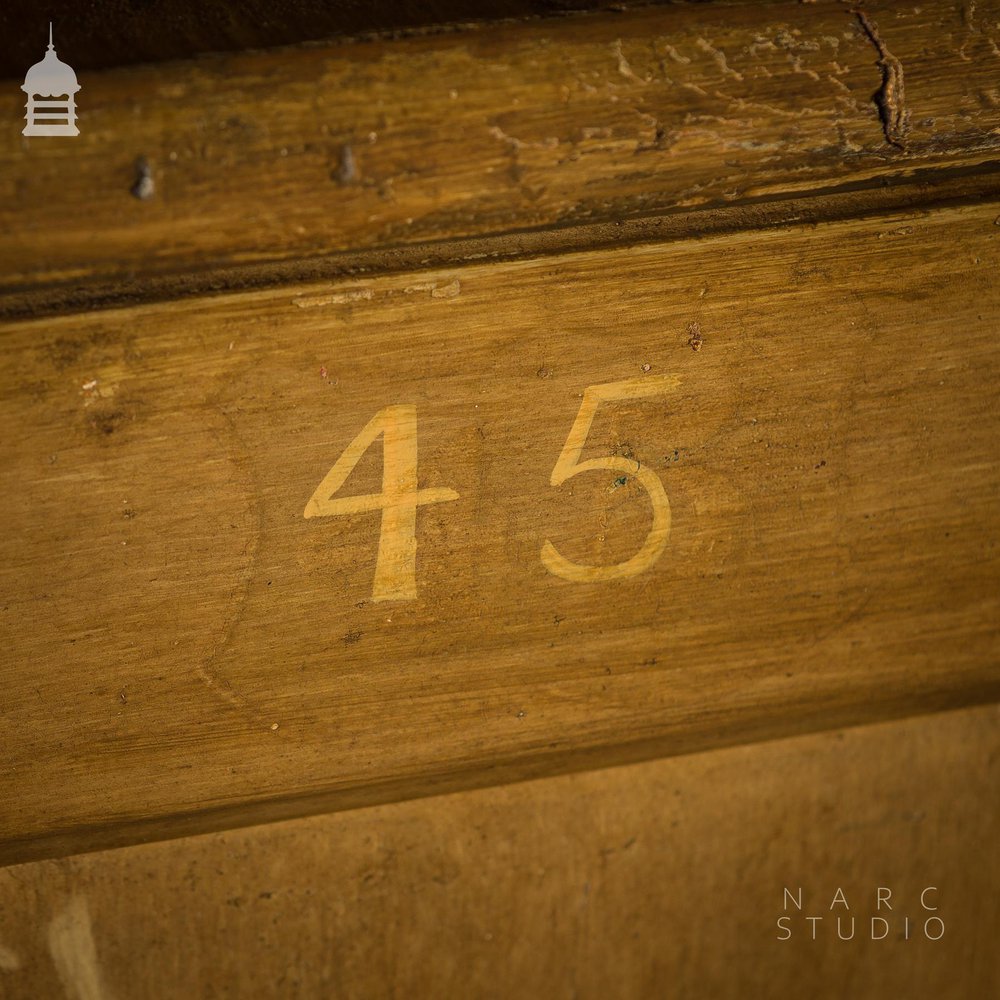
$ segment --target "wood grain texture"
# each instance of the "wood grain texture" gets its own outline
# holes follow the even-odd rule
[[[658,1000],[664,996],[720,1000],[754,998],[965,1000],[995,996],[1000,990],[994,944],[1000,924],[1000,814],[995,793],[1000,774],[1000,713],[989,707],[540,781],[0,870],[0,987],[6,1000],[71,997],[171,1000],[182,997],[509,998],[520,1000]],[[891,889],[890,933],[885,940],[870,940],[876,887]],[[790,923],[792,939],[778,941],[784,887],[802,891],[803,909]],[[945,934],[938,942],[924,939],[920,892],[928,886]],[[812,942],[805,915],[823,916]],[[851,909],[829,906],[839,888]],[[854,940],[837,938],[836,916],[846,937],[856,917]]]
[[[1000,122],[997,82],[1000,5],[954,3],[915,5],[867,4],[868,31],[843,3],[687,5],[536,23],[482,27],[446,36],[233,55],[87,75],[78,101],[80,136],[71,140],[25,140],[18,134],[24,96],[13,86],[0,97],[0,119],[11,123],[0,144],[0,307],[9,313],[173,290],[236,286],[256,269],[283,265],[285,278],[309,274],[308,261],[340,269],[418,266],[430,256],[448,263],[524,250],[521,235],[729,205],[728,225],[754,227],[761,202],[847,190],[885,197],[918,184],[927,198],[964,173],[978,172],[995,192]],[[891,141],[880,118],[890,89],[898,136]],[[145,162],[151,183],[135,198],[138,160]],[[802,217],[798,205],[787,205],[784,219]],[[886,65],[894,66],[893,86],[886,90]]]
[[[120,843],[824,728],[997,698],[1000,488],[996,204],[548,259],[212,298],[5,325],[0,331],[3,427],[20,429],[2,441],[0,588],[5,638],[0,693],[4,737],[0,775],[0,859],[8,861]],[[455,490],[460,499],[417,510],[416,601],[372,602],[380,514],[303,518],[304,507],[324,476],[376,412],[399,403],[416,407],[419,488]],[[673,518],[666,552],[643,574],[607,583],[573,583],[549,573],[540,556],[547,538],[573,562],[610,565],[632,557],[650,533],[651,500],[637,477],[588,471],[555,488],[549,482],[588,386],[669,375],[679,387],[654,397],[600,405],[582,457],[637,461],[664,484]],[[377,447],[365,455],[343,493],[379,493],[382,471]]]

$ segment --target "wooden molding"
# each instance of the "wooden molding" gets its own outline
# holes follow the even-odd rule
[[[27,140],[15,133],[23,95],[14,87],[0,95],[0,118],[13,123],[0,152],[0,315],[23,315],[365,272],[461,263],[604,244],[624,225],[631,241],[658,231],[699,233],[704,212],[726,229],[820,215],[825,198],[874,203],[879,210],[955,196],[953,182],[976,195],[995,194],[1000,128],[996,83],[998,4],[931,4],[906,9],[887,3],[866,5],[864,18],[843,4],[779,2],[658,7],[551,21],[482,26],[449,35],[309,46],[86,74],[78,101],[80,137],[57,141]]]
[[[0,585],[5,636],[0,682],[4,763],[0,775],[0,861],[14,861],[651,756],[737,743],[997,699],[998,665],[998,361],[1000,208],[997,203],[905,212],[759,232],[297,286],[10,323],[0,327],[2,448]],[[630,566],[616,578],[566,569],[545,546],[576,566]],[[377,414],[342,467],[351,476],[324,478]]]
[[[4,1000],[30,1000],[76,993],[145,1000],[187,996],[257,996],[274,991],[309,996],[550,1000],[661,997],[668,982],[673,995],[721,1000],[786,996],[828,1000],[885,1000],[887,995],[954,1000],[996,996],[1000,975],[993,954],[998,916],[1000,814],[994,805],[1000,766],[1000,708],[985,707],[558,778],[10,868],[0,872]],[[830,905],[839,890],[850,909]],[[876,903],[879,886],[892,910]],[[786,886],[803,908],[784,900]]]

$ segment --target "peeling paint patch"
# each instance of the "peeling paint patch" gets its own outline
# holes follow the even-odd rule
[[[616,58],[618,71],[620,75],[634,82],[644,85],[650,82],[640,77],[635,73],[623,52],[622,45],[622,39],[615,40],[613,48],[613,53]]]
[[[460,293],[461,289],[460,280],[456,279],[448,284],[436,287],[431,290],[431,298],[452,298],[457,297]]]
[[[444,284],[434,281],[422,282],[403,288],[404,294],[429,293],[432,298],[455,298],[461,293],[461,283],[457,278],[448,283]]]
[[[703,38],[700,37],[696,39],[696,45],[703,51],[712,56],[712,57],[724,76],[729,76],[739,81],[744,81],[744,75],[733,69],[729,66],[725,53]]]
[[[301,296],[292,300],[294,304],[300,308],[309,308],[348,303],[356,301],[369,300],[373,298],[373,292],[371,288],[363,288],[359,289],[352,289],[342,292],[325,295],[309,296]]]
[[[74,896],[63,910],[52,919],[48,929],[48,944],[50,953],[67,996],[80,1000],[110,1000],[102,981],[87,903],[83,896]]]

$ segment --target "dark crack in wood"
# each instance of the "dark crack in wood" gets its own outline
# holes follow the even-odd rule
[[[877,27],[863,10],[853,9],[863,30],[875,48],[879,57],[878,64],[882,74],[882,85],[872,97],[878,109],[887,142],[900,149],[905,149],[909,115],[905,105],[904,75],[901,61],[890,52],[878,32]]]

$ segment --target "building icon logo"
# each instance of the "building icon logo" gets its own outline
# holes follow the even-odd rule
[[[58,59],[52,40],[52,26],[50,21],[49,28],[49,43],[44,58],[29,69],[21,89],[27,94],[26,121],[22,134],[28,136],[75,136],[80,134],[76,124],[75,94],[81,89],[72,67]]]

